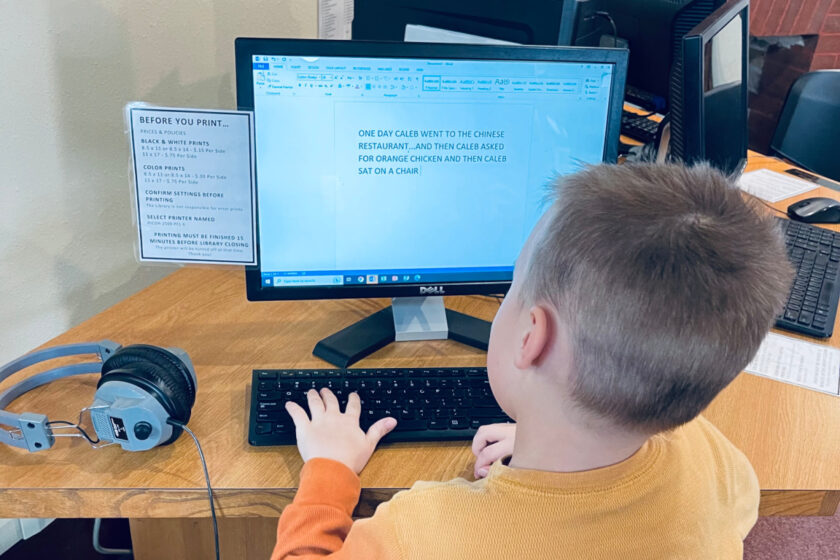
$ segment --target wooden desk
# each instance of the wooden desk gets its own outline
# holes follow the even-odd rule
[[[190,424],[203,445],[216,496],[225,557],[268,558],[277,517],[293,496],[301,463],[295,447],[253,448],[246,443],[251,368],[325,367],[310,354],[315,341],[385,306],[387,300],[350,300],[253,303],[246,301],[242,271],[188,268],[177,272],[50,341],[49,345],[108,338],[124,344],[139,342],[187,349],[198,372],[198,396]],[[183,436],[172,445],[133,455],[113,446],[97,450],[76,439],[60,439],[54,449],[36,455],[3,446],[0,474],[0,517],[130,517],[137,560],[208,557],[212,549],[207,498],[200,464],[192,440]],[[834,397],[749,375],[740,375],[715,401],[705,414],[752,460],[762,486],[762,514],[828,515],[835,511],[840,495],[840,404]],[[394,444],[378,450],[362,474],[363,491],[358,514],[370,515],[377,504],[419,479],[438,480],[472,476],[473,459],[467,442],[442,444]],[[392,344],[359,364],[367,367],[483,366],[485,353],[452,342],[436,341]],[[64,381],[34,391],[13,403],[12,410],[45,412],[53,419],[74,419],[82,407],[91,403],[97,377],[92,375]],[[448,298],[449,307],[491,320],[499,303],[487,297]],[[752,154],[750,168],[767,167],[783,171],[788,165]],[[837,334],[826,343],[840,347]],[[833,192],[823,188],[815,194],[831,196]]]

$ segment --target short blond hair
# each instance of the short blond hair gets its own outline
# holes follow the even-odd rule
[[[627,428],[656,432],[673,428],[695,418],[751,360],[784,302],[793,276],[779,229],[773,218],[746,201],[731,179],[705,165],[690,167],[674,165],[628,164],[592,166],[556,181],[556,199],[529,259],[523,285],[525,299],[550,302],[568,326],[572,342],[572,398],[585,410]]]

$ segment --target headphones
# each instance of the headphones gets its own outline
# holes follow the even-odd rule
[[[98,354],[100,361],[79,363],[55,368],[23,380],[0,393],[0,424],[14,429],[8,430],[0,428],[0,442],[34,452],[52,448],[56,437],[84,437],[95,447],[118,444],[126,451],[142,451],[174,442],[182,432],[182,428],[189,420],[195,399],[197,383],[194,367],[185,351],[177,348],[164,348],[148,345],[131,345],[123,347],[111,341],[104,340],[99,342],[63,345],[30,353],[0,367],[0,382],[15,373],[35,364],[60,357],[87,354]],[[88,373],[100,373],[93,403],[80,412],[78,422],[49,421],[46,415],[26,412],[19,414],[6,411],[8,405],[24,393],[58,379]],[[81,426],[82,415],[88,411],[97,439],[91,439]],[[79,433],[55,433],[69,428]]]

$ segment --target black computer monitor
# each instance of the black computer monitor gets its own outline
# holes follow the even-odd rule
[[[670,150],[672,156],[687,163],[706,161],[715,167],[729,173],[739,173],[746,163],[748,144],[748,86],[749,0],[730,0],[683,37],[680,63],[682,70],[682,84],[676,84],[672,91]]]
[[[650,110],[665,113],[670,109],[670,92],[673,83],[682,83],[681,68],[675,64],[682,47],[682,40],[685,35],[723,4],[724,0],[594,0],[599,11],[608,14],[615,24],[619,43],[630,50],[626,96],[627,100]]]
[[[521,44],[544,45],[571,45],[576,34],[585,34],[583,21],[586,17],[588,7],[594,4],[592,0],[458,0],[355,0],[352,39],[401,41],[405,39],[407,26],[419,26],[450,31]]]
[[[548,184],[557,176],[575,171],[585,164],[616,161],[627,52],[622,50],[545,47],[521,47],[238,38],[235,42],[238,108],[255,112],[259,266],[245,272],[249,300],[394,297],[394,305],[319,343],[314,353],[341,367],[394,340],[448,337],[486,349],[489,324],[443,308],[442,298],[415,300],[427,296],[504,293],[510,285],[516,254],[544,209]]]

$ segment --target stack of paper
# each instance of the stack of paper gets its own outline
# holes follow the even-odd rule
[[[775,202],[813,190],[817,185],[791,176],[765,169],[743,174],[738,182],[740,189],[769,202]]]
[[[840,396],[840,350],[829,346],[812,343],[774,333],[769,333],[754,358],[744,370],[749,373],[827,393]]]

